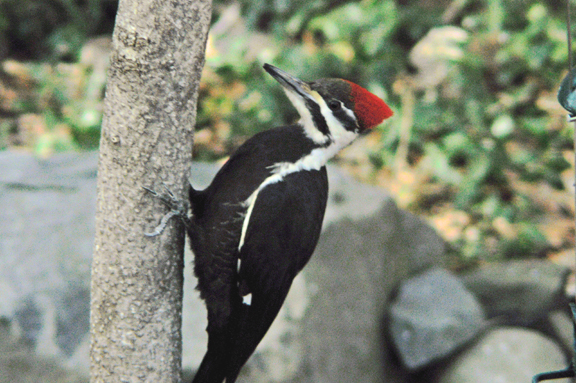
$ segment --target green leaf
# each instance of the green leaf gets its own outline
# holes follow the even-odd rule
[[[502,115],[495,119],[491,127],[491,132],[494,137],[501,139],[507,137],[514,131],[515,125],[514,121],[510,115]]]

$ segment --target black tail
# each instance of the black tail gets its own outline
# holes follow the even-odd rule
[[[209,332],[208,349],[192,383],[221,383],[226,377],[226,383],[235,383],[241,369],[250,357],[270,327],[282,306],[289,289],[290,283],[281,291],[276,291],[271,294],[253,294],[251,305],[246,305],[237,300],[229,323],[224,332]]]
[[[222,383],[226,375],[226,368],[228,364],[230,356],[230,343],[225,335],[217,334],[209,334],[208,349],[196,374],[192,382],[193,383]]]
[[[284,301],[287,292],[278,296],[253,296],[251,305],[242,305],[241,314],[239,319],[233,351],[231,356],[226,375],[226,383],[234,383],[241,369],[250,357],[270,327],[278,313]]]

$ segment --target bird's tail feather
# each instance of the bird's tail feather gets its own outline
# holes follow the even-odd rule
[[[230,352],[230,345],[225,336],[213,333],[214,334],[209,334],[208,349],[196,374],[192,382],[193,383],[223,383],[226,373],[226,367],[228,363]]]
[[[280,297],[253,296],[251,306],[242,304],[241,314],[237,325],[236,338],[226,374],[226,383],[234,383],[241,369],[255,350],[258,345],[270,327],[278,313],[284,300],[285,295]]]

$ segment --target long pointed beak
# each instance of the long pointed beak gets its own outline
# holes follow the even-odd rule
[[[295,93],[303,98],[314,100],[311,94],[311,90],[309,85],[305,82],[274,66],[266,63],[263,67],[270,75],[282,85],[285,90],[290,92]]]

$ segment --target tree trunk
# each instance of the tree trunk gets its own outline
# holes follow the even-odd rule
[[[100,148],[95,248],[92,268],[91,325],[91,382],[179,382],[181,378],[181,325],[184,230],[178,219],[172,219],[162,234],[155,237],[146,237],[143,233],[152,231],[168,208],[144,191],[142,185],[162,190],[162,181],[181,199],[185,198],[191,161],[198,87],[204,60],[206,39],[211,15],[211,0],[120,0],[113,37],[113,47],[105,103],[105,109]]]

